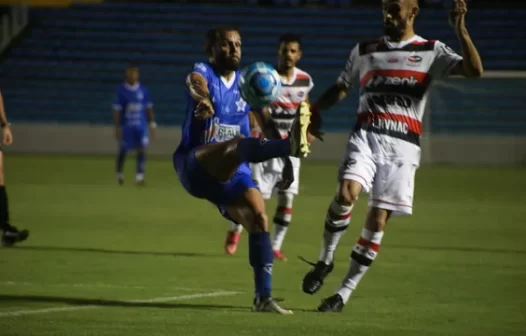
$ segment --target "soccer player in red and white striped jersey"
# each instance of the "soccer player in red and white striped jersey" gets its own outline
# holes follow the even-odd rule
[[[360,237],[352,250],[349,270],[342,283],[333,295],[322,301],[317,310],[326,312],[342,310],[361,279],[377,255],[388,219],[393,215],[412,215],[415,172],[420,162],[420,139],[424,109],[432,80],[454,75],[469,77],[479,77],[483,71],[482,62],[465,26],[466,5],[465,0],[455,0],[455,6],[450,17],[450,23],[455,30],[462,49],[462,57],[440,41],[425,39],[415,34],[413,24],[419,12],[418,0],[382,0],[385,36],[378,40],[360,42],[352,51],[344,69],[334,85],[325,92],[311,108],[313,115],[332,106],[345,97],[349,89],[355,85],[359,86],[360,94],[357,120],[348,142],[346,151],[340,167],[338,191],[330,205],[326,215],[322,249],[318,261],[303,279],[303,291],[312,295],[321,288],[324,279],[333,269],[333,255],[340,239],[350,223],[352,208],[362,190],[369,193],[369,212]],[[316,133],[314,121],[311,132]]]
[[[282,137],[286,138],[290,130],[299,107],[302,102],[308,102],[309,93],[314,85],[311,75],[295,66],[302,56],[302,48],[300,36],[293,34],[285,34],[280,37],[278,47],[278,63],[276,68],[281,77],[282,87],[278,100],[270,106],[269,110]],[[290,223],[292,218],[292,210],[294,198],[299,193],[299,184],[300,162],[298,158],[291,157],[294,173],[294,181],[288,189],[277,189],[277,184],[281,179],[284,166],[282,159],[274,159],[261,163],[251,164],[253,178],[256,182],[265,200],[270,199],[274,191],[277,191],[278,203],[273,220],[274,224],[273,251],[275,258],[283,261],[287,259],[281,248]],[[235,254],[242,226],[233,223],[225,242],[225,251],[229,254]],[[253,136],[258,136],[258,130],[254,129]]]

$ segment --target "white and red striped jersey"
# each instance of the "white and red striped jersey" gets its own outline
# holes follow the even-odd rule
[[[292,78],[288,81],[283,77],[281,77],[282,88],[277,101],[270,106],[270,112],[282,137],[287,137],[293,123],[293,121],[300,103],[306,100],[314,85],[312,78],[308,73],[298,68],[294,68],[294,73]]]
[[[349,88],[359,84],[360,94],[355,131],[362,130],[380,135],[390,143],[397,143],[396,139],[419,146],[420,136],[422,132],[422,121],[430,85],[433,79],[440,79],[446,77],[463,58],[439,40],[427,40],[419,36],[415,36],[409,40],[398,43],[391,43],[385,38],[373,41],[360,42],[352,51],[344,69],[338,79],[338,83],[343,84]]]

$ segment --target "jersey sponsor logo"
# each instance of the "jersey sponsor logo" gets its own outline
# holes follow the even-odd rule
[[[413,105],[413,100],[409,97],[394,95],[371,95],[367,97],[367,104],[370,108],[377,107],[387,110],[392,106],[401,107],[399,108],[410,109]]]
[[[422,127],[420,121],[404,115],[388,113],[383,113],[363,112],[358,114],[357,123],[356,121],[355,129],[363,129],[370,132],[381,134],[407,141],[414,144],[419,145],[419,137],[422,132]]]
[[[430,83],[430,78],[427,73],[419,71],[397,69],[393,69],[389,70],[374,70],[367,72],[360,80],[362,91],[370,93],[386,93],[404,95],[410,96],[418,99],[422,99]]]
[[[235,125],[221,124],[216,119],[214,127],[214,134],[213,136],[214,140],[218,142],[222,142],[230,140],[235,137],[240,135],[240,127],[239,125]]]
[[[384,130],[398,132],[405,134],[408,134],[409,129],[409,125],[407,123],[400,121],[385,119],[374,118],[371,123],[372,127]]]
[[[370,88],[377,87],[381,85],[398,86],[402,86],[415,87],[419,83],[417,79],[413,76],[408,77],[388,76],[375,76],[370,78],[368,82],[366,83],[365,87]]]

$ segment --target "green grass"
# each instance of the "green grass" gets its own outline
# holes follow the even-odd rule
[[[334,190],[337,164],[306,163],[302,173],[301,194],[296,200],[294,218],[284,249],[291,260],[275,264],[275,296],[285,298],[284,305],[295,310],[294,317],[251,313],[252,288],[251,273],[247,258],[247,240],[244,234],[238,256],[225,256],[222,247],[227,224],[212,205],[186,195],[174,174],[169,160],[150,160],[147,168],[148,186],[140,189],[132,184],[134,164],[129,161],[127,184],[119,188],[114,181],[112,158],[8,156],[6,171],[13,223],[31,230],[31,239],[15,248],[0,248],[0,335],[65,335],[188,336],[255,335],[405,335],[526,335],[526,196],[526,170],[522,168],[424,167],[417,172],[414,216],[395,218],[389,223],[380,254],[342,314],[325,315],[314,312],[321,298],[331,294],[346,271],[349,252],[359,234],[366,211],[365,196],[355,209],[351,228],[343,238],[336,257],[336,268],[318,295],[306,296],[300,289],[301,279],[309,267],[296,258],[301,255],[313,260],[318,255],[325,212]],[[58,308],[84,307],[79,309],[13,316],[13,312]],[[198,298],[185,296],[220,291],[236,291],[240,294]],[[146,303],[130,301],[180,297],[175,301]],[[268,206],[270,216],[275,204],[272,200]]]

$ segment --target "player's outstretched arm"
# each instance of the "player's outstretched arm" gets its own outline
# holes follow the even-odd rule
[[[193,72],[188,75],[186,80],[186,84],[189,90],[191,97],[198,103],[199,103],[210,98],[207,81],[204,76],[197,72]]]
[[[330,87],[311,105],[319,110],[324,110],[329,109],[342,100],[347,96],[349,89],[348,87],[339,81]]]
[[[213,105],[210,99],[210,94],[208,88],[208,84],[206,78],[201,74],[196,72],[192,72],[187,76],[186,83],[190,94],[197,104],[195,109],[194,114],[197,119],[206,119],[212,116],[214,113]]]
[[[452,75],[459,75],[467,77],[480,77],[483,72],[483,65],[479,54],[469,34],[465,24],[465,18],[467,11],[467,6],[465,0],[455,0],[455,7],[450,13],[449,18],[449,22],[455,30],[458,39],[461,47],[463,60],[456,65],[451,72]]]

